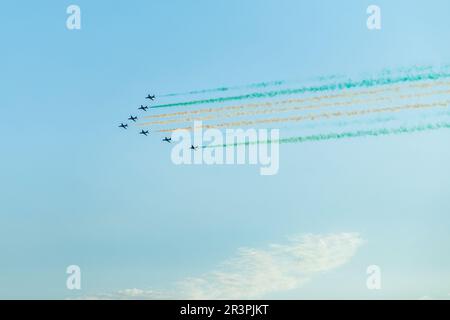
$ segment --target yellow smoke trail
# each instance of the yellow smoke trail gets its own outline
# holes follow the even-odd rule
[[[237,110],[249,108],[268,107],[278,105],[309,102],[330,99],[345,98],[363,95],[371,95],[384,92],[397,92],[406,88],[427,88],[441,86],[446,86],[450,85],[450,82],[446,81],[433,81],[422,83],[410,84],[406,86],[384,87],[376,89],[353,92],[348,92],[337,94],[327,95],[323,95],[305,98],[291,99],[277,101],[273,101],[257,103],[251,103],[247,104],[213,108],[208,108],[193,110],[168,113],[146,116],[142,118],[146,119],[159,118],[166,118],[175,116],[194,115],[206,113],[215,113],[232,110]],[[147,122],[150,124],[157,124],[155,123]]]
[[[311,114],[303,116],[299,116],[283,118],[274,118],[254,120],[250,120],[226,123],[222,123],[213,125],[203,125],[202,128],[206,129],[215,128],[219,129],[221,128],[238,127],[262,124],[289,122],[295,122],[309,120],[329,119],[330,118],[348,116],[360,116],[374,113],[395,112],[414,109],[420,109],[438,107],[449,107],[450,100],[445,100],[445,101],[426,104],[410,104],[401,106],[393,107],[377,108],[361,110],[344,111],[340,111],[317,114]],[[192,126],[188,127],[171,129],[163,129],[157,131],[159,132],[170,132],[178,130],[193,130]]]

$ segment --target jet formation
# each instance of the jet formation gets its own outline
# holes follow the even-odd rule
[[[139,108],[136,108],[142,112],[147,112],[150,107],[151,109],[151,106],[143,105],[141,104]],[[131,123],[136,123],[138,119],[138,116],[132,115],[130,115],[128,119]],[[143,129],[139,132],[139,135],[148,136],[149,134],[149,130],[143,130]],[[154,101],[156,97],[157,96],[149,94],[144,98],[153,101]],[[168,137],[163,137],[162,142],[172,143],[172,138]],[[118,127],[124,129],[128,129],[129,124],[125,123],[121,123]],[[190,149],[194,151],[198,149],[198,146],[191,145]]]
[[[131,122],[136,123],[138,119],[138,116],[132,115],[130,115],[127,120],[128,120]],[[139,108],[137,108],[138,110],[146,112],[149,108],[149,106],[145,105],[145,106],[141,104]],[[149,130],[142,130],[139,132],[137,132],[141,135],[147,136],[149,134]],[[155,95],[148,94],[145,98],[145,99],[149,99],[152,101],[155,99]],[[118,126],[123,129],[127,129],[129,125],[126,123],[122,123]]]

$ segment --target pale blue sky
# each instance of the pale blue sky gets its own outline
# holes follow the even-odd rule
[[[117,125],[142,103],[147,92],[165,93],[270,80],[307,78],[331,74],[351,74],[419,64],[437,65],[450,63],[448,1],[313,1],[116,1],[3,1],[0,11],[0,80],[1,94],[0,113],[4,121],[0,128],[2,151],[0,177],[0,298],[64,298],[113,292],[129,288],[166,288],[178,280],[207,273],[242,247],[264,248],[271,243],[282,243],[291,234],[357,232],[366,241],[346,265],[318,276],[296,290],[271,293],[266,298],[390,298],[448,297],[450,290],[450,210],[449,131],[282,146],[279,175],[271,177],[260,176],[257,168],[250,166],[174,166],[170,160],[170,147],[161,143],[159,136],[145,138],[117,130]],[[65,287],[65,267],[73,263],[82,267],[83,291],[70,293]],[[383,271],[383,290],[375,292],[365,289],[366,266],[377,263]],[[366,7],[374,2],[382,8],[382,30],[374,32],[366,29]],[[74,2],[82,9],[82,31],[66,30],[66,7]]]

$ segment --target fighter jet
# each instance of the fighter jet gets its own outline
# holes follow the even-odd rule
[[[195,148],[192,144],[190,148],[192,150],[197,150],[198,148],[198,146],[195,146]]]
[[[137,116],[133,117],[131,114],[130,117],[127,119],[130,120],[134,122],[136,122],[137,118]]]
[[[167,143],[171,143],[171,138],[165,137],[162,141],[169,142]]]
[[[148,94],[146,98],[147,99],[154,100],[155,99],[155,95],[152,95]]]
[[[122,128],[124,129],[127,129],[128,125],[129,124],[125,124],[121,123],[122,124],[118,126]]]
[[[145,106],[141,105],[138,109],[140,110],[147,111],[148,107],[149,106]]]
[[[147,131],[141,130],[142,131],[138,134],[141,134],[147,136],[149,132],[147,129]]]

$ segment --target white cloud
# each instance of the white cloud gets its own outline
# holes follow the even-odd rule
[[[327,235],[308,235],[289,238],[288,244],[278,245],[271,245],[266,249],[257,249],[243,248],[239,250],[237,256],[227,261],[218,269],[199,277],[186,279],[180,282],[180,287],[185,298],[192,299],[248,299],[257,298],[269,293],[293,289],[298,287],[315,275],[335,268],[347,262],[356,252],[363,242],[359,235],[355,233],[342,233]]]
[[[289,238],[286,244],[273,244],[264,249],[240,248],[235,257],[227,260],[216,269],[198,277],[186,278],[175,284],[175,288],[172,293],[149,290],[133,289],[123,290],[108,296],[114,299],[221,299],[251,299],[260,298],[268,294],[297,288],[316,275],[338,267],[349,261],[363,243],[359,233],[340,233],[339,234],[317,235],[311,234]]]

